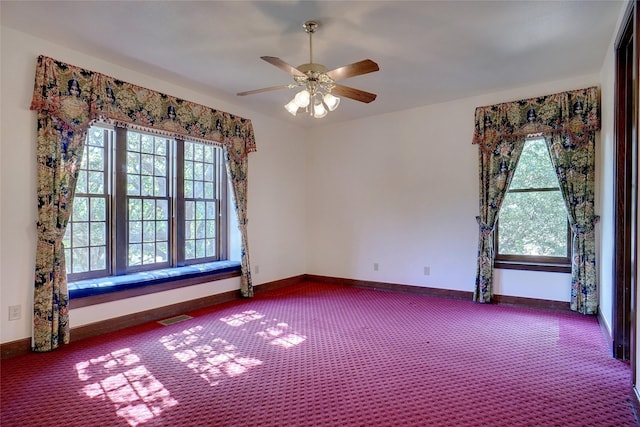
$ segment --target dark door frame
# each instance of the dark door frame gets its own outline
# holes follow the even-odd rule
[[[633,378],[635,384],[635,363],[634,359],[636,276],[637,220],[638,211],[637,206],[638,100],[638,1],[630,1],[615,44],[615,109],[614,136],[615,156],[614,177],[615,181],[614,196],[614,244],[613,323],[612,328],[613,356],[619,359],[632,361]]]

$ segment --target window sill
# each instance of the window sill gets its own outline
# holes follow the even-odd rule
[[[126,275],[84,280],[68,283],[69,296],[71,308],[77,308],[148,294],[234,277],[240,276],[240,263],[236,261],[219,261],[215,262],[138,273]]]
[[[566,264],[542,263],[530,263],[518,261],[514,261],[494,260],[494,268],[505,269],[536,271],[548,272],[571,273],[571,266]]]

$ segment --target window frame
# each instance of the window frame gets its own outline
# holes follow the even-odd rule
[[[494,230],[494,238],[493,242],[494,250],[494,268],[537,271],[571,273],[571,263],[572,239],[573,235],[567,214],[567,252],[565,257],[544,256],[513,254],[500,254],[499,249],[499,213]],[[517,193],[553,191],[560,191],[563,198],[562,191],[559,187],[539,187],[534,188],[529,188],[507,189],[507,193]],[[536,136],[526,140],[542,139],[546,142],[546,138]]]
[[[96,275],[92,272],[68,273],[68,283],[73,307],[79,307],[111,301],[234,277],[241,275],[240,262],[230,261],[229,216],[233,214],[229,194],[226,164],[222,147],[214,145],[215,167],[214,186],[215,198],[216,257],[184,260],[184,206],[180,209],[180,204],[184,202],[184,184],[178,180],[184,178],[184,144],[188,142],[206,145],[202,142],[179,138],[172,138],[157,134],[153,129],[133,129],[96,122],[91,127],[103,128],[106,136],[110,132],[109,147],[105,147],[106,176],[110,177],[105,182],[107,197],[107,269]],[[128,232],[127,155],[127,132],[146,134],[152,137],[167,139],[171,152],[167,155],[169,213],[169,262],[151,268],[127,267],[129,236]],[[162,272],[159,278],[125,281],[116,285],[114,277],[121,279],[129,276],[133,279],[141,273],[148,276],[156,272]],[[84,282],[84,287],[81,297],[74,298],[73,293],[79,294],[74,282]],[[197,272],[182,273],[180,267],[191,266],[198,268]],[[88,280],[92,282],[89,288],[95,288],[95,294],[85,292]],[[179,216],[181,209],[183,216]]]

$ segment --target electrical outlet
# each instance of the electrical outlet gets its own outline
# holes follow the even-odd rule
[[[258,265],[257,264],[254,268],[255,274],[260,274],[260,266]]]
[[[424,274],[425,276],[429,276],[430,274],[430,268],[429,266],[425,266],[424,269]]]
[[[21,306],[19,305],[15,305],[13,306],[9,306],[9,320],[19,320],[21,317]]]
[[[378,263],[374,263],[373,265],[373,269],[374,271],[378,271],[379,269],[379,265]]]

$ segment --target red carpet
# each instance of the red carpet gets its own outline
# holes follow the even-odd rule
[[[636,426],[630,399],[630,369],[626,364],[611,358],[596,320],[582,315],[503,306],[487,305],[438,298],[308,283],[262,294],[253,299],[226,304],[190,313],[194,318],[165,327],[155,323],[77,342],[47,354],[30,354],[1,362],[1,426],[491,426]]]

